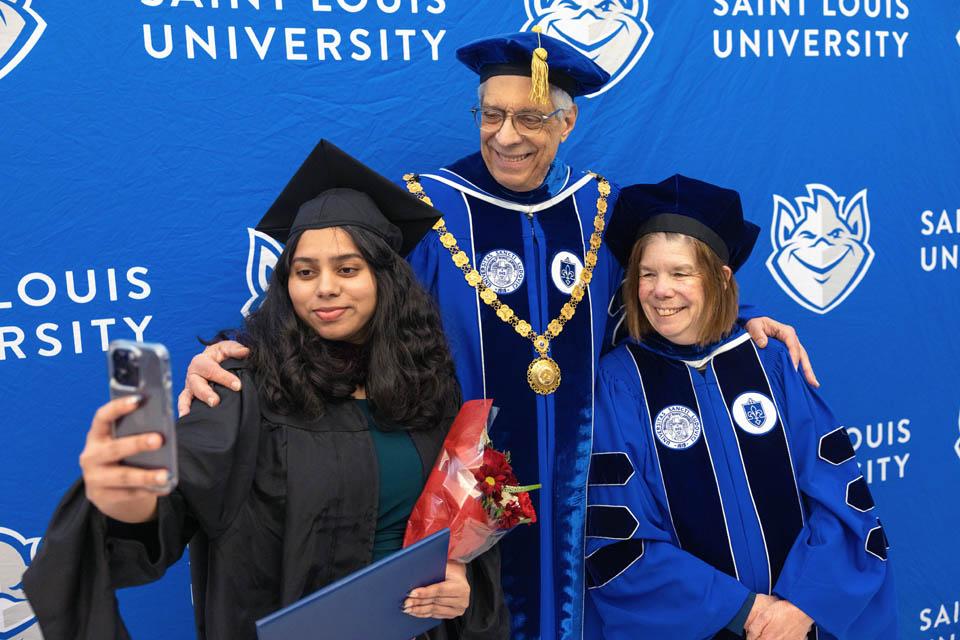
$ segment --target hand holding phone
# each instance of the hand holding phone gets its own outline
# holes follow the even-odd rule
[[[157,470],[138,469],[121,463],[124,458],[146,452],[155,451],[163,447],[163,439],[158,433],[148,433],[116,439],[112,434],[114,422],[137,410],[140,400],[139,396],[132,395],[109,402],[98,409],[93,418],[84,449],[80,456],[80,461],[87,499],[103,514],[118,521],[130,523],[146,522],[155,518],[158,496],[168,492],[168,473],[165,469]]]
[[[111,402],[101,407],[94,417],[80,461],[88,499],[105,515],[124,522],[144,522],[155,517],[157,496],[171,491],[177,484],[176,440],[172,410],[169,358],[164,345],[118,340],[110,344],[108,355]]]

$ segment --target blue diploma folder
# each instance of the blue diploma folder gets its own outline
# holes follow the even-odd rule
[[[440,620],[412,617],[402,612],[402,604],[411,589],[444,581],[450,530],[444,529],[416,543],[335,582],[279,611],[256,621],[259,640],[335,639],[340,640],[408,640],[438,625]]]

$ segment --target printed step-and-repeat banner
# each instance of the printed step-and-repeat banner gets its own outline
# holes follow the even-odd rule
[[[614,77],[604,91],[580,100],[581,119],[560,154],[577,167],[597,170],[624,184],[655,181],[677,172],[739,189],[749,218],[764,228],[753,257],[740,275],[745,301],[796,327],[814,362],[827,399],[848,428],[889,536],[904,639],[922,640],[960,637],[960,509],[960,392],[958,386],[960,291],[960,1],[948,0],[134,0],[74,4],[50,0],[0,0],[0,395],[0,640],[41,637],[19,582],[41,543],[53,506],[79,472],[77,462],[92,411],[107,398],[106,344],[115,337],[165,342],[180,381],[200,338],[237,324],[268,278],[279,247],[250,230],[315,143],[324,136],[390,175],[435,168],[478,149],[478,135],[468,110],[476,101],[476,78],[455,62],[455,47],[479,37],[538,26],[589,54]],[[121,607],[137,639],[191,637],[190,583],[184,560],[157,584],[120,592]]]

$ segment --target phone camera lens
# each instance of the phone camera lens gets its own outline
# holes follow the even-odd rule
[[[113,353],[114,379],[121,385],[129,387],[137,387],[139,383],[139,369],[136,354],[127,350],[119,349]]]

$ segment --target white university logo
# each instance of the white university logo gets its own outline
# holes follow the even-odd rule
[[[250,296],[241,309],[241,313],[246,316],[262,303],[263,297],[268,288],[273,271],[282,252],[283,246],[270,236],[248,227],[249,245],[246,273],[246,279]]]
[[[611,75],[611,80],[603,88],[587,97],[592,97],[605,92],[627,75],[643,55],[653,35],[653,29],[647,21],[649,0],[524,0],[528,19],[520,30],[527,31],[536,26],[540,26],[544,34],[561,40],[579,50]]]
[[[43,640],[34,613],[27,600],[22,587],[22,577],[35,555],[41,538],[26,539],[14,530],[0,527],[0,640]]]
[[[870,223],[867,202],[867,190],[863,189],[850,199],[837,195],[830,187],[820,184],[807,184],[807,194],[795,199],[796,207],[787,199],[775,194],[771,236],[773,251],[765,264],[782,289],[800,305],[816,313],[825,314],[839,305],[858,285],[866,273],[874,257],[874,251],[869,245]]]
[[[954,446],[954,449],[958,457],[960,457],[960,439],[959,437]],[[958,416],[958,429],[960,429],[960,416]],[[958,35],[958,39],[960,39],[960,35]]]
[[[0,0],[0,80],[11,71],[24,59],[39,39],[46,26],[45,22],[31,7],[31,0]]]

